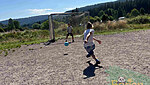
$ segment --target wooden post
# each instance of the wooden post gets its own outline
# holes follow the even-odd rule
[[[49,26],[50,36],[50,40],[55,40],[55,34],[54,30],[53,21],[52,15],[50,15],[49,18]]]

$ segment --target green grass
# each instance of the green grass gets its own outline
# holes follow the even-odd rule
[[[137,31],[146,30],[150,29],[150,27],[146,27],[140,28],[142,27],[137,28],[137,25],[131,28],[121,29],[108,30],[105,30],[97,32],[94,33],[97,35],[104,35],[115,34],[129,32],[133,32]],[[135,27],[136,27],[136,28],[135,29]]]
[[[8,55],[8,51],[6,50],[4,50],[4,54],[5,52],[4,56],[7,56]]]
[[[38,44],[42,42],[45,42],[49,40],[49,31],[47,30],[24,30],[26,31],[19,32],[15,32],[1,33],[0,36],[0,52],[1,50],[0,54],[1,54],[3,50],[4,53],[6,57],[8,54],[7,50],[8,51],[13,48],[20,48],[22,44],[23,45]]]
[[[22,44],[23,45],[26,45],[37,44],[48,41],[50,39],[46,38],[48,39],[42,39],[31,41],[19,42],[20,41],[14,42],[10,42],[4,43],[0,43],[0,50],[3,50],[15,48],[20,48]]]
[[[131,83],[128,85],[132,84],[131,85],[134,83],[137,83],[133,85],[139,85],[137,84],[139,83],[143,83],[143,85],[149,85],[150,83],[150,78],[147,76],[143,74],[129,70],[125,69],[122,69],[116,66],[112,66],[111,68],[111,65],[107,71],[106,69],[106,73],[110,74],[108,75],[110,76],[106,79],[110,82],[109,85],[111,85],[120,85],[115,83],[117,82],[119,77],[124,77],[126,81],[126,83]],[[112,80],[115,80],[117,80],[115,81],[113,83],[113,84],[112,83]],[[133,80],[131,81],[127,80],[129,79]],[[140,85],[142,84],[139,84]]]

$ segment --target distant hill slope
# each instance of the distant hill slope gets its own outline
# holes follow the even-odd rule
[[[125,2],[127,0],[117,0],[121,2]]]
[[[99,4],[91,5],[79,8],[78,7],[78,11],[82,12],[83,11],[89,11],[87,10],[95,8],[100,7],[98,6],[105,4],[103,3]],[[70,11],[65,11],[67,12],[71,12],[72,10],[68,10]],[[72,9],[74,10],[76,9]]]
[[[83,11],[88,11],[90,9],[97,8],[103,5],[105,5],[105,3],[98,3],[98,4],[86,6],[84,7],[78,8],[78,11],[82,12]],[[119,2],[117,1],[121,2],[125,2],[127,0],[117,0],[112,2]],[[71,12],[72,10],[68,10],[70,11],[65,11],[67,12]],[[108,3],[110,2],[105,2]],[[72,9],[74,10],[76,9]],[[130,0],[128,0],[128,1],[129,1]]]
[[[35,16],[26,18],[14,19],[15,20],[16,20],[20,22],[20,25],[28,24],[32,24],[36,22],[47,20],[48,20],[48,15],[42,15],[38,16]],[[4,24],[8,24],[8,20],[4,20],[6,21],[1,21],[0,23]]]

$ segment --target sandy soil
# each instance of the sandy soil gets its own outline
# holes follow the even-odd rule
[[[125,69],[129,69],[133,71],[137,72],[150,76],[150,30],[145,30],[147,31],[132,32],[128,33],[124,33],[109,35],[101,35],[95,36],[96,38],[101,40],[103,44],[99,45],[99,44],[95,42],[96,45],[95,54],[101,61],[100,65],[104,68],[95,68],[92,64],[96,63],[91,59],[93,58],[87,58],[85,57],[87,53],[83,47],[83,43],[81,38],[76,38],[74,43],[73,43],[66,47],[64,45],[64,40],[60,40],[50,45],[46,46],[43,45],[43,43],[39,44],[31,45],[28,46],[24,45],[20,48],[15,49],[15,52],[9,52],[8,56],[6,56],[0,55],[0,85],[106,85],[110,82],[106,80],[109,75],[104,71],[110,67],[108,66],[118,66]],[[85,63],[90,60],[91,60],[91,64]]]

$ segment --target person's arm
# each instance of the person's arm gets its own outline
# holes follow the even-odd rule
[[[96,39],[96,38],[93,37],[93,40],[97,41],[100,45],[101,43],[101,41]]]

